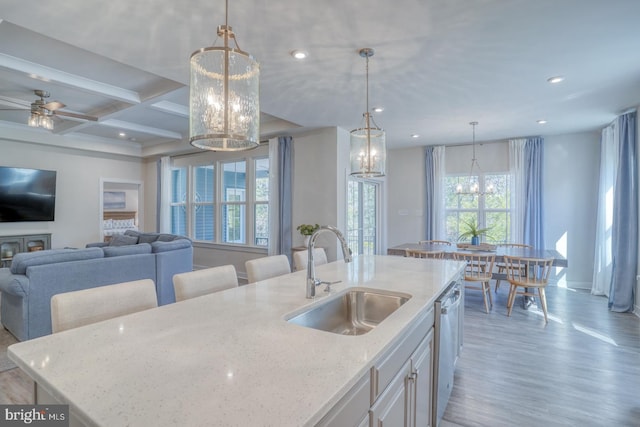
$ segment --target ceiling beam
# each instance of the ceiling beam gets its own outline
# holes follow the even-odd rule
[[[162,137],[179,140],[183,139],[182,138],[182,134],[175,132],[167,130],[154,127],[145,126],[129,122],[113,119],[107,119],[109,120],[100,121],[99,124],[105,126],[147,134]]]
[[[97,81],[24,60],[4,53],[0,53],[0,67],[24,73],[29,76],[41,80],[55,82],[70,87],[80,89],[112,99],[134,104],[138,104],[141,102],[139,94],[137,92],[121,88],[105,83]]]

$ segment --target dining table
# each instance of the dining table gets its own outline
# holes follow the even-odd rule
[[[488,252],[495,253],[495,263],[500,263],[504,262],[504,256],[509,256],[536,259],[553,259],[553,266],[566,268],[568,265],[568,259],[555,249],[545,249],[521,247],[506,246],[482,244],[475,246],[467,244],[454,244],[448,245],[440,243],[404,243],[387,249],[387,255],[405,256],[407,250],[418,250],[427,252],[444,251],[444,259],[452,259],[456,252],[468,253],[471,252]],[[503,272],[494,271],[491,276],[495,280],[506,280],[506,274]],[[523,309],[527,309],[533,302],[532,297],[523,297],[521,304]]]
[[[453,258],[453,254],[457,252],[490,252],[495,253],[495,262],[499,263],[504,261],[504,256],[508,256],[543,259],[553,258],[553,266],[558,267],[568,267],[568,259],[555,249],[545,249],[518,247],[511,247],[496,245],[482,245],[474,246],[466,244],[461,244],[460,247],[456,244],[451,245],[432,243],[404,243],[399,245],[391,247],[387,249],[387,255],[392,255],[405,256],[405,250],[418,250],[430,252],[435,251],[445,251],[445,258]],[[503,279],[505,277],[498,276],[493,277]]]

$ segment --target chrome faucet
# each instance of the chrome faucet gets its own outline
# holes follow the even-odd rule
[[[315,269],[313,253],[315,246],[315,242],[319,233],[325,231],[331,231],[336,235],[341,244],[344,262],[347,263],[352,261],[351,252],[343,235],[336,227],[325,225],[326,226],[321,226],[311,235],[308,246],[308,262],[307,269],[306,292],[306,298],[310,299],[315,297],[316,287],[322,284],[327,284],[325,291],[330,292],[330,285],[339,282],[328,282],[317,279],[315,275]]]

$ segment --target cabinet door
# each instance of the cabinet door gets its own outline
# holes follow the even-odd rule
[[[414,388],[411,394],[413,399],[412,406],[413,426],[420,427],[431,426],[432,405],[433,367],[433,328],[422,342],[416,351],[412,356],[412,369],[411,376]]]
[[[411,360],[407,360],[396,376],[376,402],[371,409],[371,419],[373,427],[396,427],[409,425],[410,420],[408,414],[410,404],[409,397],[409,389],[406,387],[408,378],[411,372]]]
[[[368,424],[368,416],[370,392],[370,376],[367,372],[351,389],[322,419],[316,426],[319,427],[333,427],[360,426],[366,418]]]

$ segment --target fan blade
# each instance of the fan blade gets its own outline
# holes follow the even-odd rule
[[[29,109],[25,108],[0,108],[0,111],[29,111]]]
[[[71,113],[72,112],[58,111],[55,110],[51,113],[56,116],[61,116],[79,119],[81,120],[92,121],[98,121],[98,118],[96,117],[81,114]]]
[[[64,108],[66,105],[58,101],[52,101],[42,105],[42,109],[43,108],[50,111],[55,111],[59,109]]]

